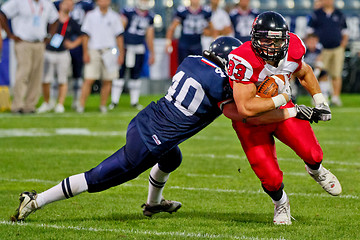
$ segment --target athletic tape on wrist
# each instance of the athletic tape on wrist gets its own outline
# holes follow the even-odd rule
[[[279,94],[281,95],[278,95],[274,97],[272,97],[273,103],[274,101],[275,108],[277,108],[281,106],[282,105],[286,104],[287,102],[283,94]]]
[[[322,93],[318,93],[313,95],[313,99],[315,103],[315,105],[319,105],[323,103],[326,103],[326,100]]]
[[[291,107],[293,108],[287,108],[289,115],[290,119],[292,117],[295,117],[297,115],[297,111],[296,111],[295,107]]]

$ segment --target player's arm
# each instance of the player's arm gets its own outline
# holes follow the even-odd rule
[[[228,118],[235,121],[241,121],[254,125],[266,124],[283,121],[296,115],[296,108],[276,109],[272,110],[258,115],[259,116],[249,117],[247,118],[240,114],[237,109],[235,102],[231,102],[224,105],[223,106],[222,110],[224,115]]]
[[[309,93],[312,96],[316,94],[321,93],[320,87],[318,82],[312,69],[309,65],[304,62],[303,62],[301,67],[298,71],[294,73],[294,76],[298,78],[301,84]]]
[[[116,41],[119,52],[118,60],[118,64],[121,65],[124,63],[125,53],[124,40],[124,36],[125,35],[121,34],[116,37]]]
[[[239,113],[246,118],[256,116],[260,113],[266,112],[277,108],[284,104],[286,104],[289,100],[289,96],[285,93],[283,93],[271,98],[264,98],[256,97],[256,87],[254,83],[247,83],[247,84],[239,82],[234,82],[233,87],[233,96]]]
[[[127,23],[128,25],[128,18],[123,14],[120,15],[120,16],[122,24],[123,24],[124,29],[126,29]]]
[[[64,46],[68,49],[73,49],[81,45],[83,41],[83,35],[78,36],[75,40],[72,41],[67,39],[64,40]]]
[[[210,22],[209,20],[208,25],[205,29],[204,27],[203,35],[205,36],[209,36],[213,38],[214,39],[218,37],[216,36],[220,36],[219,35],[218,31],[215,30],[211,21]]]
[[[172,51],[172,40],[176,27],[180,24],[180,20],[176,18],[175,17],[171,24],[168,28],[166,34],[166,51],[169,53],[173,52]]]
[[[307,64],[303,62],[301,68],[297,71],[293,75],[298,78],[301,84],[308,92],[313,98],[313,99],[315,103],[315,107],[314,109],[317,115],[316,119],[313,120],[315,121],[319,120],[323,121],[327,121],[331,119],[331,112],[327,102],[325,98],[321,92],[319,84],[317,79],[311,67]]]
[[[83,62],[85,63],[89,63],[90,61],[89,49],[88,48],[89,36],[86,34],[85,33],[82,39],[83,55]]]
[[[146,41],[149,52],[149,58],[148,62],[151,66],[153,64],[155,60],[154,45],[154,35],[155,35],[154,31],[154,27],[152,26],[151,26],[147,29],[146,36]]]
[[[230,35],[233,31],[233,30],[231,26],[232,25],[227,25],[229,26],[225,26],[222,30],[218,31],[218,35],[225,35],[223,36]]]

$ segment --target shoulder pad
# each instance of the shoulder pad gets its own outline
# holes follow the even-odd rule
[[[306,48],[304,43],[296,34],[292,33],[290,33],[290,39],[288,53],[289,58],[296,60],[301,60],[306,51]]]

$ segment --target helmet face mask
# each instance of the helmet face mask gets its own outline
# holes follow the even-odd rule
[[[255,20],[253,25],[251,34],[252,36],[252,45],[255,51],[263,60],[268,61],[279,61],[286,56],[289,44],[289,32],[288,27],[284,18],[279,14],[275,12],[265,12],[259,15]]]
[[[243,44],[242,43],[242,42],[235,38],[231,37],[219,37],[210,44],[209,48],[210,49],[203,52],[203,56],[213,62],[225,71],[228,63],[228,56],[232,50],[233,50]]]

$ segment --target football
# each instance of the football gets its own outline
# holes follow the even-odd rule
[[[257,88],[257,96],[264,98],[269,98],[278,95],[278,91],[279,87],[277,83],[275,82],[280,81],[286,82],[285,81],[285,76],[283,75],[273,75],[265,78],[265,79]]]

